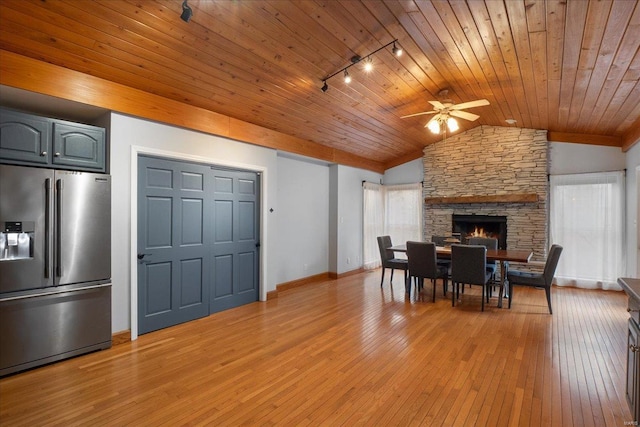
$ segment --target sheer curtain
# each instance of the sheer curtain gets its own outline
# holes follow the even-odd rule
[[[620,289],[615,280],[624,273],[624,263],[623,250],[625,242],[624,203],[624,172],[609,172],[550,176],[551,191],[550,208],[550,242],[562,245],[564,249],[556,271],[556,277],[558,285],[569,285],[586,288]]]
[[[384,208],[384,190],[382,185],[365,182],[363,186],[363,267],[366,269],[373,269],[381,266],[381,261],[377,243],[377,236],[384,235],[384,224],[383,220]]]
[[[385,213],[384,218],[385,230],[385,234],[390,235],[393,244],[402,244],[409,240],[418,241],[422,241],[422,183],[412,184],[385,186]]]
[[[363,266],[366,270],[376,268],[381,265],[379,252],[377,244],[377,236],[389,234],[394,244],[404,243],[408,240],[422,240],[422,183],[413,184],[386,186],[364,182],[363,188]]]

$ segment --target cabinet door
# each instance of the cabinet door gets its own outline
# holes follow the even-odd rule
[[[48,146],[50,140],[51,130],[51,122],[49,119],[8,110],[0,109],[0,158],[4,160],[8,160],[8,163],[15,163],[22,164],[26,163],[39,164],[47,164],[50,157]]]
[[[627,376],[626,387],[626,396],[634,421],[640,421],[640,394],[640,383],[638,377],[640,373],[640,333],[637,324],[633,319],[629,319],[628,342]]]
[[[71,167],[74,169],[79,169],[99,171],[105,171],[105,129],[93,126],[61,121],[54,121],[54,131],[53,145],[54,149],[53,164],[58,166]]]

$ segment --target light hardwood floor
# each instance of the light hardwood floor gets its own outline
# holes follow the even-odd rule
[[[376,270],[280,292],[279,298],[234,309],[192,322],[141,336],[138,341],[0,379],[0,424],[5,426],[72,425],[209,425],[226,426],[249,425],[368,425],[623,426],[631,417],[624,397],[627,329],[626,297],[624,293],[560,288],[553,288],[554,316],[548,315],[544,291],[517,287],[512,309],[498,309],[494,298],[484,313],[480,312],[479,288],[468,289],[454,309],[439,285],[435,304],[430,301],[430,283],[419,297],[407,299],[398,276],[394,287],[379,287],[380,271]]]

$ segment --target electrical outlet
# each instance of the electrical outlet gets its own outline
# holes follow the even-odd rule
[[[348,257],[347,258],[347,264],[350,264],[351,263],[351,259]]]
[[[308,264],[303,264],[303,270],[306,271],[308,270]]]

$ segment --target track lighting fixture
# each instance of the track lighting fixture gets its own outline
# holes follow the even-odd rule
[[[192,9],[188,6],[187,0],[183,0],[185,1],[182,4],[182,8],[183,10],[181,16],[180,16],[183,21],[188,22],[189,22],[191,18],[193,13]]]
[[[367,73],[373,70],[373,60],[372,56],[381,50],[390,46],[393,45],[392,52],[397,57],[402,54],[402,49],[397,46],[398,40],[396,39],[379,48],[365,56],[354,55],[351,59],[351,64],[348,65],[322,79],[323,84],[321,88],[322,92],[327,92],[328,88],[328,84],[327,81],[331,78],[341,73],[344,73],[344,80],[347,84],[351,82],[352,78],[348,72],[348,69],[360,62],[364,59],[364,69]]]

